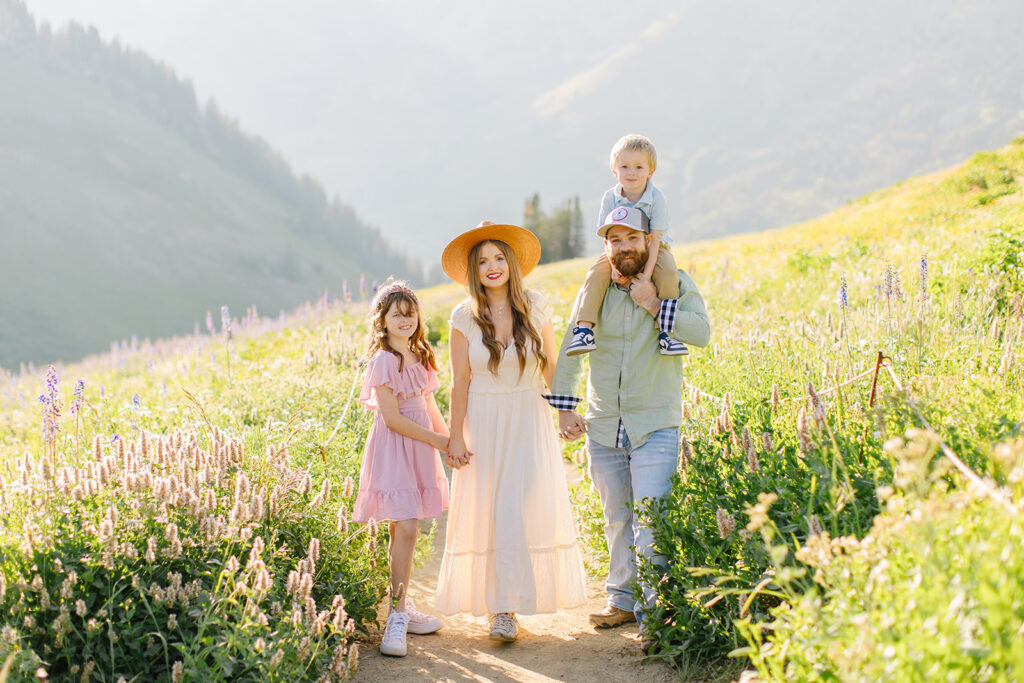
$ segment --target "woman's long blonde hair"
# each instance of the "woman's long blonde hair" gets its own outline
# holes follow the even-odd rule
[[[388,280],[378,291],[371,303],[369,331],[367,337],[368,348],[366,357],[367,361],[380,349],[386,350],[398,358],[400,372],[404,365],[404,355],[390,346],[385,320],[386,315],[392,306],[398,306],[400,314],[407,315],[415,310],[417,326],[409,341],[409,348],[419,361],[429,369],[438,370],[434,353],[425,336],[425,331],[418,300],[412,289],[403,281],[392,281]]]
[[[519,361],[520,377],[525,370],[527,350],[527,339],[531,341],[532,351],[537,358],[542,372],[547,366],[548,360],[544,352],[540,334],[531,320],[531,303],[522,283],[521,268],[515,253],[506,242],[491,239],[480,242],[473,246],[468,256],[468,286],[472,303],[471,312],[475,321],[482,331],[483,342],[489,353],[487,368],[496,374],[504,348],[495,336],[495,327],[488,312],[485,289],[479,277],[479,265],[480,251],[485,244],[492,244],[502,252],[508,265],[508,290],[512,319],[513,339]]]

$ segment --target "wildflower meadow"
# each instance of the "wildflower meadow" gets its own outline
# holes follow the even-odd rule
[[[717,670],[749,680],[1012,680],[1024,677],[1024,564],[1021,559],[1024,470],[1024,263],[1023,139],[1003,149],[977,155],[961,166],[874,193],[816,221],[780,230],[676,247],[676,258],[699,283],[712,318],[712,345],[690,352],[684,394],[680,470],[667,500],[639,504],[664,561],[642,565],[641,576],[659,589],[650,623],[651,657],[670,661],[684,678]],[[363,347],[366,283],[280,316],[208,314],[204,329],[170,341],[116,341],[110,352],[75,364],[0,375],[0,680],[342,680],[357,671],[359,635],[374,624],[387,582],[387,528],[349,523],[368,417],[356,400]],[[564,448],[584,476],[573,495],[592,576],[601,578],[607,563],[597,498],[586,477],[586,452],[581,441]],[[527,282],[552,297],[559,336],[587,264],[579,260],[541,266]],[[422,292],[424,311],[443,366],[446,362],[447,312],[463,294],[451,284]],[[436,397],[446,412],[445,388]]]

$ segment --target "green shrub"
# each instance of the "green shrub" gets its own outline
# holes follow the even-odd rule
[[[908,489],[895,495],[887,486],[879,491],[887,506],[865,538],[831,537],[827,532],[811,537],[797,549],[796,557],[812,572],[814,584],[781,582],[788,599],[771,611],[771,622],[760,624],[748,617],[739,623],[748,646],[736,653],[748,656],[762,678],[773,680],[979,680],[1006,681],[1024,678],[1024,649],[1020,641],[1024,618],[1024,523],[1021,517],[1021,483],[1024,479],[1024,441],[1001,444],[994,452],[1005,485],[999,495],[1013,495],[1016,512],[973,487],[946,493],[945,487],[933,485],[946,475],[926,465],[936,450],[933,439],[918,431],[909,445],[897,440],[892,447],[900,461],[899,479]],[[773,521],[765,523],[766,548],[773,548]]]
[[[774,510],[780,531],[787,538],[802,539],[823,527],[842,534],[865,533],[878,509],[874,488],[892,477],[888,458],[869,454],[881,452],[871,441],[863,442],[864,423],[847,425],[847,435],[836,432],[822,400],[815,419],[802,409],[794,426],[769,411],[764,424],[752,422],[740,429],[732,425],[732,413],[743,414],[727,401],[709,433],[684,444],[679,475],[669,496],[660,501],[647,501],[639,512],[653,531],[655,554],[665,558],[666,566],[643,560],[639,570],[640,580],[657,586],[657,603],[649,613],[648,634],[658,641],[651,652],[680,666],[725,655],[741,643],[733,622],[751,611],[755,619],[766,617],[768,607],[778,602],[766,592],[747,603],[773,563],[758,537],[744,528],[743,512],[755,504],[760,493],[768,490],[780,498]]]
[[[969,195],[974,205],[983,206],[1000,197],[1017,192],[1019,188],[1013,169],[1006,165],[999,155],[993,152],[980,152],[972,157],[963,171],[952,180],[952,188],[961,193]]]
[[[374,527],[348,528],[346,507],[352,503],[352,483],[331,487],[329,478],[316,490],[307,471],[293,468],[286,446],[269,447],[266,457],[249,454],[243,441],[213,429],[204,448],[196,434],[177,431],[163,438],[142,433],[139,441],[105,449],[97,438],[93,459],[78,466],[52,467],[45,457],[38,466],[26,457],[20,482],[5,492],[8,504],[23,513],[0,548],[0,625],[0,662],[13,653],[21,662],[43,666],[53,680],[83,676],[89,670],[102,679],[169,680],[304,680],[325,674],[336,679],[346,678],[357,662],[352,637],[355,625],[374,620],[386,577],[386,538],[376,539]]]

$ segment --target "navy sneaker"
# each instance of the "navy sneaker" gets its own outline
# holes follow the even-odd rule
[[[661,355],[674,356],[681,356],[689,354],[689,349],[685,344],[672,338],[665,332],[659,333],[659,349]]]
[[[580,326],[576,326],[573,330],[573,336],[566,350],[566,356],[573,356],[590,352],[596,349],[595,338],[592,329]]]

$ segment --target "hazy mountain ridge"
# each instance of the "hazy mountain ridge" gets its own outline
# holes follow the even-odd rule
[[[266,0],[257,7],[234,0],[212,3],[188,0],[168,6],[109,0],[101,6],[79,6],[75,0],[29,0],[56,23],[75,16],[151,51],[197,79],[197,89],[227,103],[248,127],[269,136],[293,162],[344,195],[395,240],[404,240],[434,257],[450,235],[481,220],[520,221],[524,201],[538,191],[546,203],[579,194],[589,222],[596,220],[597,198],[613,182],[605,161],[611,144],[625,132],[644,132],[656,142],[661,159],[656,180],[668,199],[678,241],[777,226],[818,215],[866,192],[954,163],[979,149],[998,147],[1024,132],[1024,6],[1015,0],[810,3],[802,1],[707,3],[653,0],[629,12],[609,0],[588,0],[454,3],[441,10],[406,0],[384,5]]]
[[[0,171],[0,321],[0,366],[31,360],[71,359],[106,347],[111,339],[132,336],[166,336],[187,330],[209,310],[228,303],[238,313],[251,304],[270,314],[312,298],[327,288],[339,294],[345,277],[355,289],[361,272],[372,280],[392,273],[419,276],[421,265],[388,245],[378,229],[362,223],[349,206],[327,198],[322,186],[307,177],[297,179],[286,162],[263,141],[243,132],[211,104],[200,110],[191,85],[143,53],[100,41],[97,32],[72,25],[57,34],[35,25],[22,3],[0,0]]]

